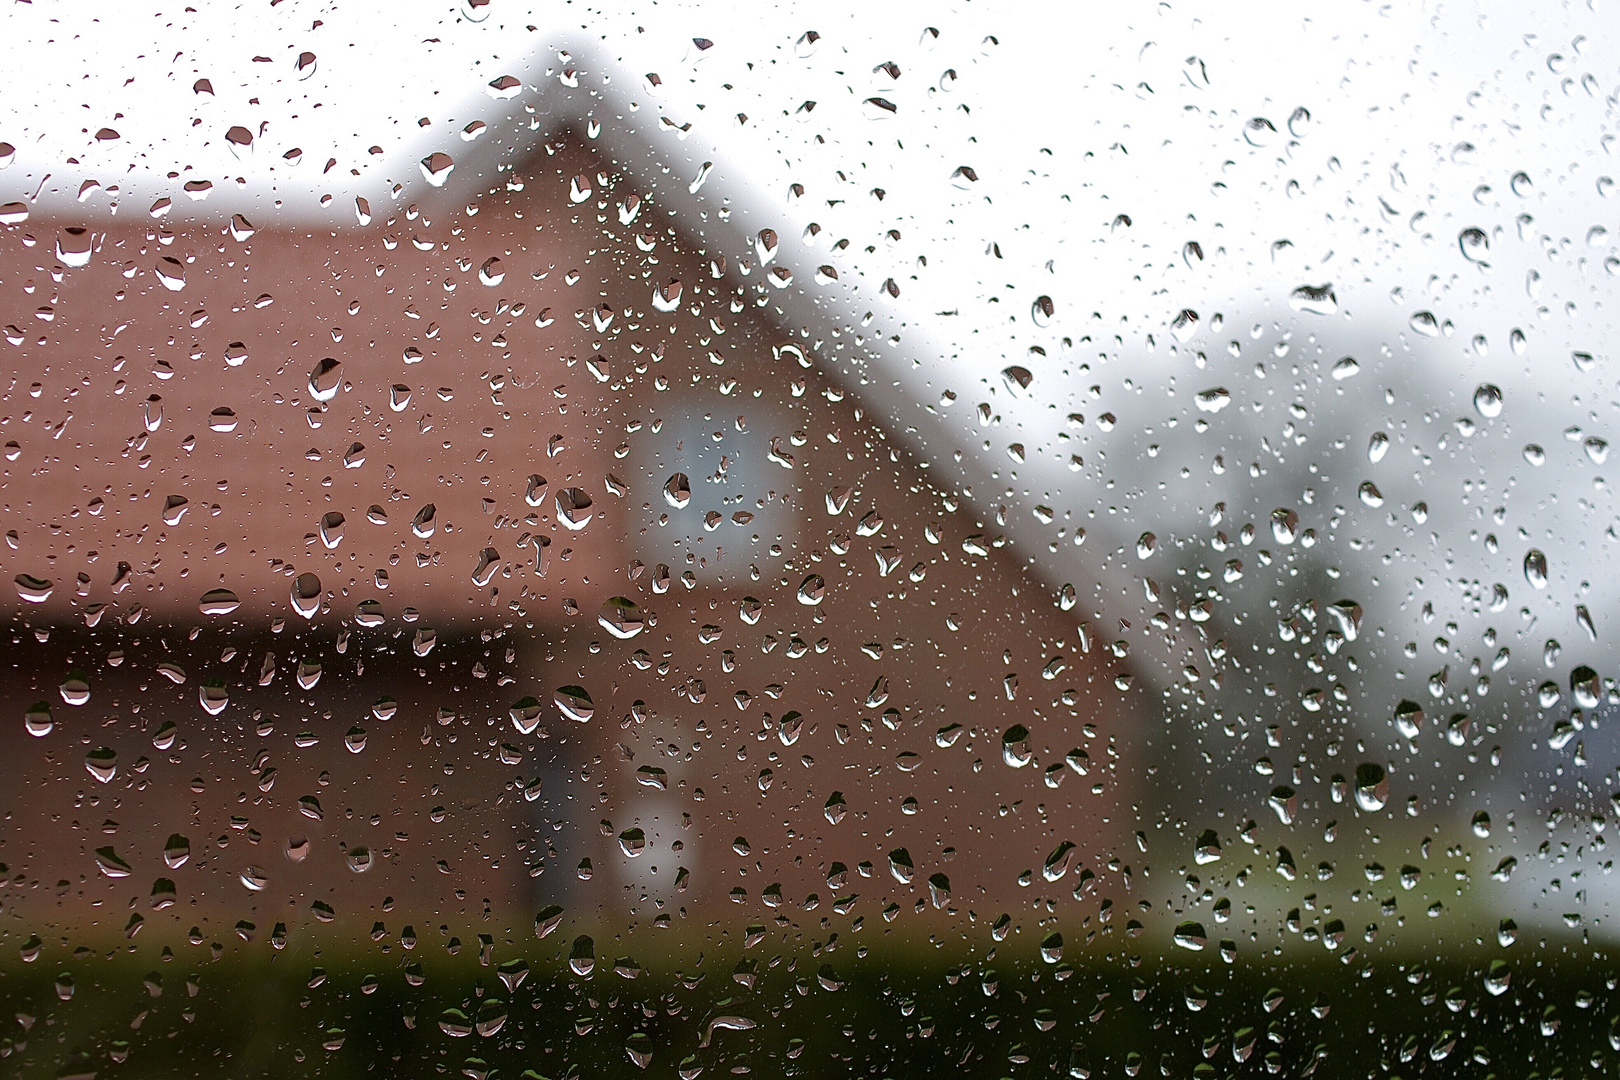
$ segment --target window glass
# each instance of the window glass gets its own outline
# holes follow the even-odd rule
[[[1406,8],[772,7],[746,18],[704,2],[588,13],[480,0],[380,14],[290,1],[243,9],[16,10],[0,43],[13,86],[0,104],[0,491],[7,677],[0,689],[0,1058],[16,1077],[455,1075],[475,1080],[636,1075],[1353,1076],[1602,1074],[1618,1060],[1607,820],[1616,812],[1615,506],[1605,474],[1614,411],[1616,31],[1594,4],[1525,12]]]

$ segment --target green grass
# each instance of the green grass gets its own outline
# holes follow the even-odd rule
[[[671,1076],[682,1061],[708,1075],[925,1077],[947,1071],[974,1076],[1066,1076],[1073,1060],[1094,1076],[1160,1076],[1161,1060],[1171,1075],[1267,1075],[1267,1056],[1283,1076],[1584,1076],[1596,1054],[1610,1071],[1620,1059],[1607,1041],[1616,1004],[1607,964],[1573,938],[1499,949],[1462,948],[1419,962],[1375,952],[1346,965],[1321,948],[1223,962],[1210,953],[1138,951],[1117,931],[1065,970],[1027,956],[1027,943],[1004,942],[1005,956],[852,933],[831,953],[772,953],[770,940],[750,950],[681,948],[655,956],[636,942],[645,973],[632,981],[613,972],[616,942],[598,937],[596,971],[586,980],[569,973],[554,939],[496,945],[494,964],[526,955],[532,970],[510,995],[493,967],[481,966],[476,940],[452,958],[440,942],[424,939],[413,952],[331,943],[277,951],[262,939],[231,949],[215,962],[207,946],[176,945],[172,959],[160,959],[156,943],[25,964],[11,956],[0,969],[0,1002],[29,1025],[11,1024],[2,1071],[21,1080],[94,1072],[100,1077],[423,1076],[490,1070],[514,1080],[529,1068],[548,1078],[641,1075],[625,1048],[635,1034],[653,1051],[648,1075]],[[442,1010],[460,1007],[470,1018],[488,998],[506,1000],[508,1019],[492,1036],[449,1037],[439,1027]],[[1493,957],[1508,956],[1512,982],[1500,997],[1487,992],[1482,976]],[[719,1014],[747,1017],[753,1030],[718,1029],[703,1048],[708,1021]],[[742,958],[758,961],[752,990],[735,981],[732,971]],[[60,1001],[55,982],[64,970],[74,977],[72,998]],[[1240,1063],[1231,1051],[1253,1029],[1253,1053]],[[411,987],[401,968],[421,962],[424,984]],[[153,998],[143,980],[152,971],[162,976],[161,995]],[[1450,1055],[1433,1061],[1430,1049],[1455,1039]],[[1549,1006],[1556,1032],[1541,1033]],[[325,981],[308,986],[317,965]]]

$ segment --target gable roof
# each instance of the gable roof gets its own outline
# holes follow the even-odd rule
[[[1086,555],[1124,550],[1128,537],[1110,521],[1086,521],[1087,548],[1043,552],[1053,528],[1012,507],[1025,500],[1003,496],[1003,467],[992,454],[950,455],[961,445],[961,424],[976,404],[965,397],[946,408],[942,394],[955,380],[940,365],[947,352],[895,300],[827,249],[829,234],[813,246],[794,235],[814,196],[769,188],[769,173],[700,134],[687,138],[681,124],[647,98],[647,82],[586,41],[513,66],[525,79],[497,73],[475,104],[451,112],[457,120],[475,115],[483,133],[465,142],[447,124],[431,125],[398,140],[375,164],[317,173],[318,161],[274,162],[267,137],[252,149],[254,168],[235,183],[223,176],[202,199],[183,199],[175,189],[185,181],[147,173],[126,177],[113,201],[120,216],[167,198],[163,218],[175,228],[241,215],[254,226],[356,228],[358,215],[384,214],[391,203],[416,203],[427,216],[448,216],[504,186],[526,157],[553,152],[567,136],[601,146],[630,185],[645,193],[644,220],[666,214],[693,245],[714,256],[732,282],[771,280],[769,315],[785,332],[778,344],[793,343],[849,388],[945,490],[956,490],[984,522],[983,543],[1030,551],[1026,566],[1053,586],[1080,581],[1082,614],[1140,623],[1141,603],[1126,595],[1127,578],[1087,598],[1083,583],[1097,573],[1117,577],[1109,562]],[[77,176],[42,177],[31,214],[69,220],[84,217]],[[1016,468],[1019,486],[1056,493],[1032,500],[1055,504],[1068,475],[1038,456]],[[979,389],[998,411],[1013,411],[1024,388],[1010,375]],[[760,267],[763,237],[776,237],[771,265]],[[442,172],[430,184],[428,158],[448,153],[431,164]],[[92,208],[106,191],[88,196]]]

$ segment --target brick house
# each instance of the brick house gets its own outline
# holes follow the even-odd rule
[[[931,930],[930,902],[989,916],[1076,881],[1044,881],[1040,863],[1062,840],[1078,844],[1075,866],[1106,874],[1135,790],[1123,745],[1119,668],[1084,650],[1076,619],[1000,550],[998,522],[939,485],[836,367],[818,362],[819,334],[791,321],[747,251],[722,251],[648,189],[621,146],[604,147],[568,123],[559,135],[436,190],[363,204],[345,228],[253,227],[252,217],[32,216],[0,234],[9,378],[0,409],[5,572],[16,580],[7,715],[49,699],[55,730],[39,738],[6,728],[8,912],[83,927],[85,896],[102,931],[124,929],[130,909],[151,920],[153,880],[174,880],[179,901],[161,917],[220,937],[237,921],[300,926],[333,913],[345,933],[437,914],[521,921],[551,901],[616,924],[660,926],[772,912],[904,916]],[[113,778],[100,784],[84,758],[105,745],[118,755]],[[191,858],[171,869],[161,857],[171,834],[187,836]],[[110,878],[93,852],[109,845],[131,872]],[[90,700],[74,707],[61,684],[83,675]]]

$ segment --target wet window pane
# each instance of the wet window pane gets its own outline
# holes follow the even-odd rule
[[[0,102],[0,489],[7,677],[0,692],[0,1058],[15,1077],[304,1076],[870,1076],[1597,1075],[1617,1064],[1608,818],[1616,812],[1615,503],[1605,476],[1614,414],[1616,30],[1595,4],[1524,12],[1039,7],[914,10],[637,5],[604,15],[468,0],[406,17],[330,8],[15,10],[0,45],[12,87]]]

